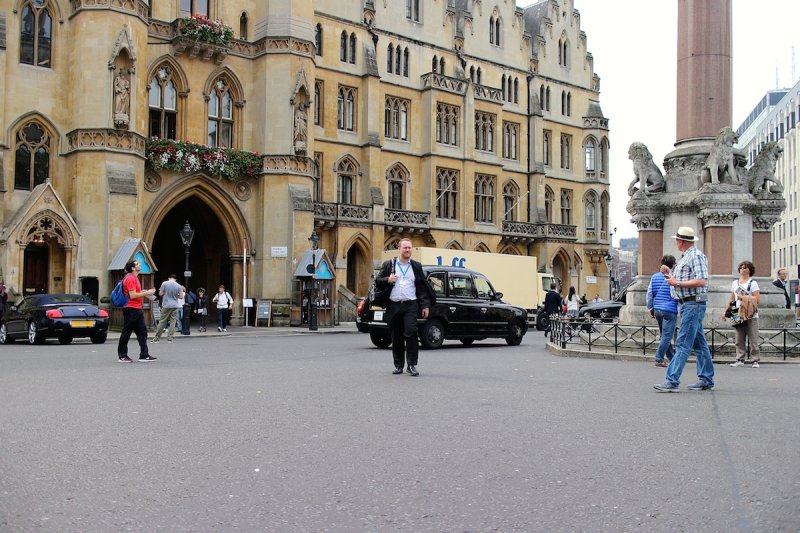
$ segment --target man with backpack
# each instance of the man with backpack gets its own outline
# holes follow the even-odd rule
[[[152,288],[143,291],[138,277],[141,267],[139,261],[133,260],[126,263],[125,267],[126,275],[122,282],[122,288],[124,295],[128,299],[123,308],[124,323],[117,350],[119,362],[126,363],[133,362],[128,356],[128,342],[132,333],[135,333],[140,347],[139,361],[146,362],[153,361],[157,359],[149,354],[147,343],[147,330],[142,309],[142,297],[154,295],[156,289]]]

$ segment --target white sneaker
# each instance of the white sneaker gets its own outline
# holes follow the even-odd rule
[[[220,332],[223,330],[219,327],[217,328],[219,333]]]
[[[739,367],[744,366],[744,362],[740,361],[736,361],[736,362],[730,364],[729,366],[734,367]]]
[[[222,331],[224,332],[227,332],[227,329],[225,328],[224,327]]]
[[[755,361],[754,363],[753,361],[752,368],[759,368],[759,362]]]

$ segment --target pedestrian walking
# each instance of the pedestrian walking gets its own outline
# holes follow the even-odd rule
[[[578,315],[578,309],[579,303],[575,288],[572,285],[569,289],[568,296],[564,299],[563,304],[566,305],[566,315],[571,318],[576,318]]]
[[[391,333],[394,368],[393,374],[402,374],[407,363],[406,371],[412,376],[418,376],[418,344],[417,321],[418,317],[427,318],[430,308],[435,301],[435,295],[426,280],[420,263],[411,259],[412,245],[410,239],[402,239],[399,244],[399,257],[384,262],[378,275],[375,279],[376,286],[383,290],[391,289],[386,315],[386,319]]]
[[[167,341],[171,343],[173,340],[174,334],[179,321],[178,314],[181,307],[180,301],[184,293],[184,289],[181,285],[177,283],[175,274],[170,274],[165,282],[162,283],[159,289],[159,294],[162,298],[161,311],[161,318],[159,322],[154,336],[152,340],[153,343],[158,343],[165,328],[168,327],[167,334]]]
[[[217,314],[218,331],[223,332],[227,332],[228,315],[233,304],[233,298],[225,289],[225,285],[219,285],[218,292],[214,297],[212,301],[216,304]]]
[[[195,312],[199,317],[200,325],[199,332],[206,332],[207,305],[207,299],[204,288],[198,288],[196,300],[195,305]]]
[[[667,367],[669,362],[674,356],[674,348],[672,344],[672,340],[677,322],[678,310],[676,300],[672,298],[669,285],[666,281],[665,274],[659,270],[651,276],[646,299],[646,305],[651,317],[656,319],[660,334],[660,340],[655,357],[655,367]],[[676,263],[675,257],[671,255],[664,255],[661,260],[661,265],[668,267],[670,274]]]
[[[546,326],[544,334],[548,335],[552,328],[552,323],[553,315],[560,315],[561,305],[561,296],[556,290],[556,283],[550,283],[550,290],[545,294],[544,308],[544,312],[546,319]]]
[[[123,280],[123,291],[128,300],[123,309],[123,316],[124,320],[122,332],[120,336],[117,349],[119,362],[129,363],[133,361],[128,356],[128,342],[132,333],[136,335],[140,348],[139,361],[148,362],[158,359],[149,354],[147,343],[147,330],[142,309],[142,303],[143,297],[151,297],[155,292],[154,287],[143,291],[138,277],[141,270],[140,261],[133,260],[126,263],[125,268],[126,274]]]
[[[776,274],[776,279],[771,283],[776,287],[780,289],[784,293],[785,301],[785,305],[786,309],[791,309],[791,300],[786,283],[787,273],[786,269],[780,268]]]
[[[680,227],[674,237],[676,246],[683,254],[672,274],[666,266],[662,265],[661,272],[665,274],[666,281],[671,287],[671,296],[678,301],[681,324],[675,348],[675,355],[667,367],[665,383],[653,385],[658,392],[679,392],[680,379],[690,352],[695,352],[698,381],[687,388],[691,390],[709,390],[714,388],[714,369],[709,348],[705,338],[702,322],[706,311],[708,284],[708,258],[693,244],[698,240],[693,229],[689,227]]]
[[[729,314],[734,320],[736,354],[736,361],[729,366],[738,367],[743,366],[749,345],[753,368],[758,368],[760,359],[759,342],[758,307],[760,300],[760,292],[758,284],[752,277],[755,273],[755,265],[749,261],[742,261],[738,267],[740,276],[738,280],[734,280],[731,287],[731,298],[721,320],[725,320]]]

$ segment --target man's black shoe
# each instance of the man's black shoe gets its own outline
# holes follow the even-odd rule
[[[414,365],[409,365],[407,370],[410,375],[413,376],[419,376],[419,373]]]
[[[397,374],[402,374],[403,372],[403,368],[401,367],[395,367],[394,371],[392,373],[396,375]]]

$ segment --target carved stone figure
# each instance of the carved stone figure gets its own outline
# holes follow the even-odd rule
[[[634,173],[635,177],[628,187],[628,193],[631,197],[637,190],[635,185],[640,182],[640,190],[645,194],[650,194],[663,191],[665,190],[665,182],[661,171],[654,162],[651,154],[646,146],[640,142],[633,142],[630,146],[628,151],[629,159],[633,161]]]
[[[295,106],[294,121],[294,144],[296,152],[305,152],[307,147],[307,113],[304,104],[301,102]]]
[[[701,182],[714,184],[723,183],[738,184],[739,182],[735,166],[735,160],[733,152],[733,146],[738,139],[738,135],[730,127],[726,126],[720,130],[715,140],[708,157],[704,168]]]
[[[127,126],[129,117],[129,107],[130,103],[129,96],[130,85],[121,70],[119,71],[114,80],[114,124],[120,126]]]
[[[748,183],[748,191],[754,194],[762,191],[776,193],[781,193],[784,189],[782,184],[775,179],[776,162],[783,152],[783,148],[776,142],[767,142],[759,153],[754,163],[747,173]],[[772,182],[775,186],[769,187],[768,182]]]

